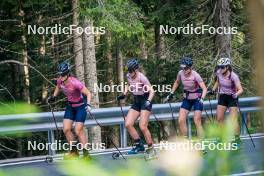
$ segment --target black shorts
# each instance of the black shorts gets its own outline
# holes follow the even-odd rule
[[[134,101],[131,107],[131,109],[133,109],[139,112],[142,110],[144,110],[151,111],[152,109],[152,104],[148,105],[150,106],[145,106],[145,102],[147,101],[148,95],[149,94],[145,94],[143,95],[134,95]]]
[[[218,105],[220,105],[228,107],[237,107],[237,99],[233,98],[232,95],[222,94],[220,94],[218,101]]]

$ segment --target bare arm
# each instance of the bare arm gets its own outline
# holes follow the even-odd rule
[[[91,98],[91,92],[85,87],[83,87],[81,91],[81,93],[85,95],[87,98],[87,102],[90,106]]]
[[[178,87],[180,82],[178,78],[177,78],[174,83],[172,88],[171,93],[174,93]]]
[[[206,95],[207,91],[207,90],[206,86],[204,82],[200,82],[199,85],[203,91],[202,90],[202,94],[201,98],[204,99]]]
[[[216,91],[217,87],[218,89],[219,84],[218,80],[216,80],[212,89],[214,91]]]
[[[56,97],[57,97],[60,91],[60,89],[58,85],[57,85],[54,91],[53,96]]]
[[[128,93],[128,85],[125,85],[125,89],[123,93],[126,97]]]
[[[147,100],[151,102],[155,94],[153,87],[150,85],[148,85],[149,92],[149,96]]]
[[[239,80],[236,84],[236,88],[237,90],[236,95],[239,96],[243,93],[243,89],[240,81]]]

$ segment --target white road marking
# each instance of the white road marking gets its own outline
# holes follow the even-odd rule
[[[246,172],[241,173],[233,174],[229,176],[241,176],[251,175],[255,174],[253,175],[257,174],[261,174],[264,173],[264,170],[262,170],[258,171]]]
[[[9,163],[0,164],[0,167],[7,166],[19,165],[24,164],[35,163],[40,162],[44,162],[45,160],[45,158],[41,159],[38,159],[26,161],[11,162]],[[103,155],[112,154],[114,152],[119,152],[114,149],[111,149],[113,150],[101,152],[91,153],[91,156]],[[255,139],[264,138],[263,132],[262,134],[254,135],[252,135],[252,138]],[[129,147],[124,149],[119,149],[122,153],[128,151],[129,151]],[[243,140],[247,140],[251,138],[248,136],[244,136],[240,138]],[[54,156],[54,160],[62,160],[63,157],[57,157],[59,156],[55,157]],[[154,144],[155,148],[158,148],[159,144]]]

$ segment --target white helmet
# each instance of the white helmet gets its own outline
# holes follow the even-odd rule
[[[217,61],[217,65],[220,66],[224,66],[231,65],[231,59],[229,58],[221,58]]]

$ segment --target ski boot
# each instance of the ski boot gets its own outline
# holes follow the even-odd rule
[[[158,158],[157,153],[157,151],[153,148],[155,147],[151,146],[146,149],[145,158],[146,161],[154,159],[157,159]]]
[[[145,150],[145,148],[142,142],[143,141],[138,141],[140,142],[135,143],[135,145],[131,150],[126,153],[129,155],[138,154],[139,153],[143,153]]]

